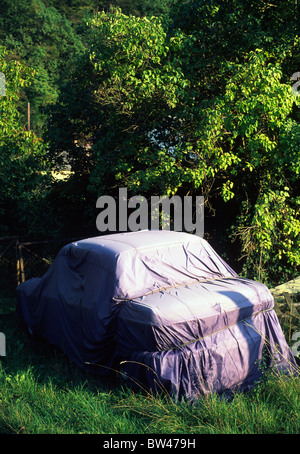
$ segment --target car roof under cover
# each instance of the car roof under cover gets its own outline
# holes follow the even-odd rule
[[[82,240],[69,244],[62,249],[61,254],[68,254],[71,266],[76,264],[91,263],[109,275],[113,282],[112,297],[123,299],[135,298],[166,287],[175,286],[197,281],[226,277],[236,277],[237,275],[216,253],[208,243],[201,237],[181,232],[158,230],[154,231],[145,230],[136,232],[112,234]],[[98,279],[95,274],[94,279]]]

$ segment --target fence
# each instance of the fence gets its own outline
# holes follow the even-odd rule
[[[46,272],[53,262],[60,249],[69,242],[74,241],[74,239],[67,239],[53,240],[34,242],[20,242],[17,236],[0,238],[0,295],[10,296],[14,296],[17,285],[24,281],[33,277],[40,277]]]
[[[0,285],[1,293],[7,294],[11,293],[13,288],[15,289],[17,284],[17,264],[18,260],[17,255],[17,247],[18,238],[14,236],[7,236],[9,237],[0,238]]]

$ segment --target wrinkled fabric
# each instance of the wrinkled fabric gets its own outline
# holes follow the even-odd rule
[[[131,356],[122,363],[122,375],[131,386],[136,389],[146,389],[167,395],[177,400],[183,397],[193,401],[200,395],[213,392],[221,394],[230,395],[235,391],[249,391],[261,377],[265,368],[271,367],[282,373],[294,374],[298,372],[294,358],[285,340],[276,315],[273,310],[259,313],[213,334],[167,350],[155,351],[136,350],[131,352]]]
[[[273,308],[273,299],[267,288],[260,283],[236,277],[231,279],[227,278],[191,284],[158,292],[129,301],[123,301],[119,310],[118,319],[118,333],[119,349],[123,353],[136,349],[153,351],[158,350],[166,350],[212,334],[251,316],[259,312]]]
[[[273,296],[263,284],[239,277],[218,255],[205,240],[197,236],[179,232],[147,231],[108,235],[83,240],[69,244],[60,251],[53,264],[44,276],[26,281],[17,288],[18,310],[31,330],[63,350],[75,364],[88,371],[103,374],[122,363],[122,374],[134,383],[138,382],[156,391],[159,384],[176,399],[182,396],[193,398],[200,393],[213,391],[222,392],[238,388],[245,389],[253,385],[259,376],[258,363],[266,353],[269,363],[280,352],[275,364],[283,370],[295,365],[294,359],[286,342],[274,310]]]

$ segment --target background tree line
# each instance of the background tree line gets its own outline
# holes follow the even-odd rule
[[[284,0],[273,5],[264,1],[238,0],[101,1],[89,0],[23,0],[16,2],[0,0],[0,71],[6,75],[6,96],[0,99],[0,192],[0,234],[19,234],[23,239],[95,235],[96,199],[103,194],[118,195],[118,187],[128,187],[128,195],[204,195],[206,203],[205,231],[208,239],[238,271],[271,284],[282,282],[298,273],[300,262],[299,178],[300,166],[300,130],[299,97],[292,92],[291,75],[300,71],[299,6],[294,0]],[[67,179],[53,178],[53,170],[60,172],[66,162],[71,172]],[[27,102],[31,109],[31,131],[27,130]]]

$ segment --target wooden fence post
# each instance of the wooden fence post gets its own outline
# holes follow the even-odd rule
[[[16,243],[17,249],[17,281],[18,285],[25,281],[25,277],[24,264],[22,252],[22,246],[17,239],[17,245]]]

